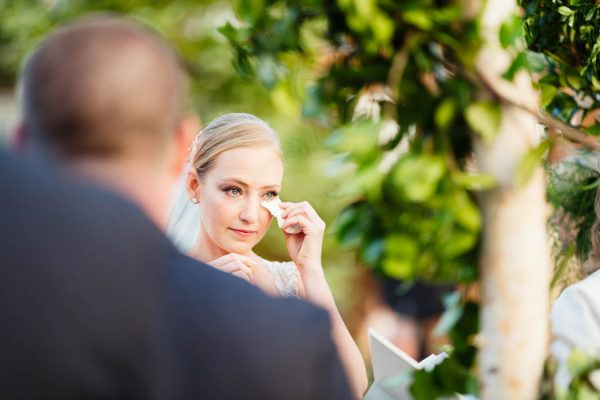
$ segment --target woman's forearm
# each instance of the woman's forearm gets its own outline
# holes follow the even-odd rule
[[[347,372],[352,387],[358,398],[362,398],[363,394],[367,387],[368,383],[365,365],[362,355],[347,328],[337,308],[331,291],[326,281],[322,268],[320,266],[313,268],[303,268],[302,277],[304,289],[304,296],[307,300],[324,308],[329,312],[332,323],[332,337],[335,343],[342,362]]]

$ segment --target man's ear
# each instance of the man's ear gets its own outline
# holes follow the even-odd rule
[[[196,134],[200,129],[200,121],[198,117],[192,113],[182,118],[178,123],[175,134],[176,136],[173,162],[172,169],[174,176],[179,176],[184,168],[190,149],[193,140]]]
[[[194,199],[195,197],[198,203],[200,200],[200,181],[199,177],[197,173],[193,168],[188,173],[186,179],[185,185],[189,200]]]

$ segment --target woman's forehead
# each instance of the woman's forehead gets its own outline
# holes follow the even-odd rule
[[[260,147],[247,147],[231,149],[224,152],[217,157],[215,164],[211,171],[215,177],[222,179],[235,178],[246,181],[247,184],[256,183],[265,184],[267,181],[269,185],[280,184],[283,174],[283,162],[278,152],[270,147],[262,146]]]

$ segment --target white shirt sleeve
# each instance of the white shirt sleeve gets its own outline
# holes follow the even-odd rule
[[[571,380],[567,362],[572,350],[577,349],[592,357],[600,357],[600,270],[585,279],[565,289],[553,305],[550,318],[553,340],[551,346],[551,352],[557,362],[557,370],[555,381],[558,389],[562,391],[566,390]]]

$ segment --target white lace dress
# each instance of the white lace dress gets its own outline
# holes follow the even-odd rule
[[[293,262],[280,262],[270,261],[260,258],[262,265],[272,277],[276,288],[280,296],[289,297],[298,297],[298,288],[300,276],[299,277],[299,272],[296,266]]]

